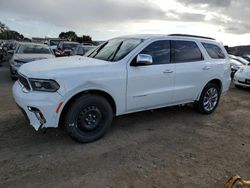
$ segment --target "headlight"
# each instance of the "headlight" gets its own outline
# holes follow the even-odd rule
[[[38,91],[51,92],[55,92],[60,88],[59,84],[55,81],[54,80],[42,79],[36,79],[30,78],[29,80],[32,88],[34,91]]]

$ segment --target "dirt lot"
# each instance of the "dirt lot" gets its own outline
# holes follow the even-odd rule
[[[11,92],[12,82],[9,77],[9,71],[6,65],[0,69],[0,187],[132,187],[183,187],[187,188],[202,187],[223,187],[224,182],[233,174],[238,174],[246,178],[250,179],[250,103],[250,91],[237,89],[233,87],[221,100],[219,107],[214,114],[208,116],[195,113],[191,107],[179,107],[167,108],[128,115],[116,118],[113,123],[112,128],[104,138],[96,142],[88,144],[78,144],[70,139],[63,129],[49,129],[45,134],[41,132],[35,132],[33,128],[28,125],[14,102]]]

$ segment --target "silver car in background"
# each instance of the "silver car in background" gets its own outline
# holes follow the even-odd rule
[[[44,59],[55,58],[54,54],[50,48],[46,45],[42,44],[30,43],[19,43],[16,48],[11,59],[10,60],[10,70],[11,78],[13,79],[17,78],[18,74],[17,75],[18,70],[23,64],[38,60]]]
[[[241,68],[245,66],[248,66],[250,63],[245,59],[241,57],[233,55],[229,55],[231,68],[231,78],[233,78],[236,72]]]

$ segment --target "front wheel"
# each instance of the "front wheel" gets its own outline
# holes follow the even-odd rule
[[[211,114],[216,108],[219,102],[220,98],[220,90],[217,84],[210,83],[206,85],[201,94],[199,101],[198,100],[195,104],[195,108],[201,113],[206,114]]]
[[[66,129],[70,136],[75,140],[81,143],[91,142],[96,140],[103,136],[111,125],[113,117],[113,112],[110,104],[104,97],[100,96],[87,94],[80,97],[74,101],[68,110],[66,117],[65,123]]]

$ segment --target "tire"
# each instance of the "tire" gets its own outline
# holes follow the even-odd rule
[[[211,114],[217,107],[219,103],[220,97],[220,90],[217,84],[211,83],[210,83],[206,85],[201,94],[199,101],[198,100],[195,104],[195,109],[199,112],[203,114]]]
[[[13,76],[11,76],[11,80],[14,81],[18,80],[18,78]]]
[[[106,132],[111,125],[113,117],[113,112],[110,104],[104,97],[95,95],[86,94],[76,99],[70,106],[66,115],[65,124],[66,130],[71,137],[73,139],[78,142],[83,143],[91,142],[96,140],[102,137]]]

